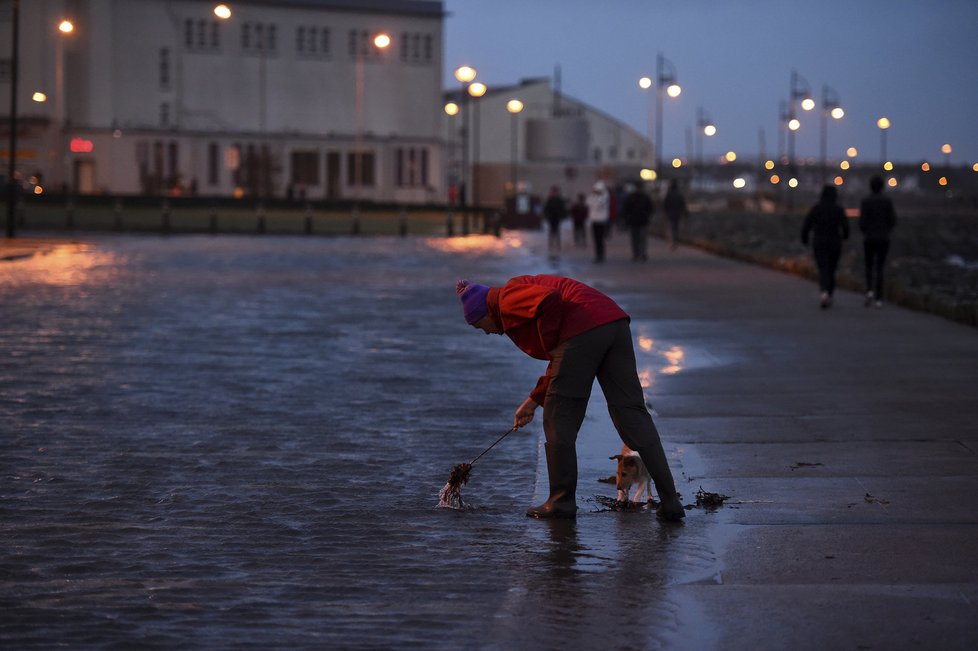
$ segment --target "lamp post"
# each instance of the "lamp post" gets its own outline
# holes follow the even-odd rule
[[[65,68],[65,48],[64,39],[74,33],[74,25],[69,19],[63,19],[58,26],[59,33],[56,39],[55,72],[56,95],[55,112],[55,123],[58,130],[58,146],[62,164],[63,186],[66,190],[65,195],[69,194],[68,189],[74,185],[71,180],[70,161],[67,132],[69,127],[66,91]]]
[[[524,107],[523,102],[518,99],[512,99],[507,102],[506,109],[511,115],[511,155],[510,178],[510,194],[513,199],[513,209],[515,214],[517,192],[517,165],[518,143],[517,139],[518,127],[518,117]]]
[[[886,149],[886,134],[891,125],[890,119],[882,117],[877,120],[877,125],[880,130],[881,138],[881,164],[885,164],[887,162]]]
[[[789,170],[792,177],[796,177],[795,144],[794,132],[800,128],[800,122],[797,118],[796,111],[796,104],[800,99],[800,104],[803,110],[810,111],[816,106],[808,82],[792,69],[788,107],[788,148]]]
[[[19,56],[19,0],[12,0],[11,80],[10,103],[10,130],[8,148],[8,164],[7,237],[11,238],[15,237],[15,206],[17,198],[17,193],[15,176],[16,170],[17,125],[17,100]]]
[[[384,51],[392,43],[389,35],[385,33],[379,33],[374,35],[369,44],[365,42],[356,44],[355,65],[355,151],[353,159],[354,167],[354,181],[357,197],[361,195],[363,176],[363,162],[364,154],[363,150],[364,126],[365,83],[364,74],[365,58],[369,51],[370,44],[374,47],[378,53]]]
[[[472,103],[473,124],[472,129],[473,133],[472,142],[473,147],[472,170],[472,204],[478,209],[481,198],[479,192],[479,172],[478,168],[480,161],[480,116],[478,99],[482,97],[487,92],[487,88],[485,84],[480,82],[474,82],[469,84],[468,89],[468,94],[473,98]]]
[[[672,98],[678,97],[682,90],[678,83],[678,76],[672,63],[659,52],[657,56],[657,80],[658,84],[655,90],[656,94],[656,122],[655,151],[656,171],[661,170],[663,114],[663,93],[667,94]]]
[[[828,118],[831,117],[836,120],[842,119],[845,114],[844,110],[841,106],[838,94],[831,88],[827,85],[823,85],[822,90],[822,94],[820,142],[820,156],[823,182],[827,180],[827,126]]]
[[[696,140],[696,155],[697,165],[702,173],[703,160],[702,145],[702,136],[712,137],[716,134],[717,130],[715,125],[707,112],[701,107],[697,107]]]
[[[455,78],[462,84],[462,100],[464,104],[462,111],[462,153],[461,178],[459,196],[462,215],[462,231],[464,236],[469,233],[468,197],[468,177],[469,171],[468,166],[469,104],[468,86],[475,78],[477,73],[475,69],[467,65],[462,65],[454,71]]]

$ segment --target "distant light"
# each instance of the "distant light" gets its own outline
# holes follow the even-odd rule
[[[889,119],[885,117],[881,117],[877,122],[877,127],[884,130],[890,128],[891,124]]]
[[[710,137],[715,135],[717,131],[715,125],[709,124],[704,127],[703,131],[706,136]]]
[[[679,158],[674,158],[671,163],[673,168],[680,168],[682,165],[682,160]]]
[[[451,116],[458,114],[459,110],[459,105],[453,102],[449,102],[445,104],[444,109],[445,113]]]
[[[890,187],[896,187],[898,184],[897,179],[893,177],[890,177],[887,182]]]
[[[487,87],[484,83],[480,82],[475,82],[469,85],[468,90],[469,94],[473,97],[480,97],[484,95],[487,91]]]
[[[849,157],[853,158],[858,156],[858,151],[856,147],[849,147],[846,152]]]
[[[745,179],[739,177],[735,179],[734,179],[732,184],[734,188],[740,189],[745,187],[746,183]]]
[[[773,174],[770,178],[770,182],[775,185],[779,183],[780,183],[780,178],[777,174]]]
[[[640,171],[640,176],[643,180],[648,181],[653,181],[657,179],[657,174],[655,170],[646,168]],[[978,166],[978,164],[975,165]]]
[[[789,130],[794,131],[798,130],[800,127],[800,121],[796,118],[792,118],[788,123]]]
[[[677,84],[672,84],[667,87],[666,92],[670,97],[675,98],[679,96],[682,91],[681,87]]]
[[[651,77],[644,76],[639,79],[639,86],[643,89],[647,89],[651,87],[653,83]]]
[[[376,47],[380,49],[384,49],[388,47],[391,43],[391,39],[389,35],[385,33],[381,33],[374,36],[373,42]]]
[[[233,196],[234,198],[239,199],[243,198],[244,194],[243,190],[240,186],[235,188],[233,192]]]
[[[725,159],[729,162],[733,162],[735,161],[737,157],[736,153],[732,151],[728,151],[725,155]]]
[[[74,153],[89,153],[93,151],[94,147],[94,143],[90,140],[82,138],[73,138],[70,140],[69,147],[70,151]]]
[[[840,169],[845,170],[851,169],[850,168],[850,164],[848,160],[844,160],[840,162]]]
[[[798,178],[789,178],[788,183],[789,187],[793,188],[797,187],[799,183],[797,179]]]
[[[894,167],[893,163],[890,161],[886,161],[883,166],[884,170],[889,171],[893,171]]]
[[[764,165],[765,169],[769,170],[773,170],[775,166],[775,164],[773,160],[767,160]]]
[[[42,103],[46,101],[47,97],[45,93],[38,91],[33,93],[32,100],[38,103]]]
[[[931,168],[928,162],[925,162],[921,164],[921,170],[925,172],[929,172]]]
[[[816,104],[813,98],[804,98],[801,103],[802,109],[806,111],[810,111],[815,108]]]
[[[953,153],[952,152],[952,146],[949,144],[943,144],[941,148],[942,153],[947,154]]]
[[[840,107],[834,107],[831,112],[831,117],[837,120],[843,118],[845,114],[845,110]]]
[[[509,113],[515,114],[520,113],[524,108],[524,103],[518,99],[512,99],[507,102],[506,108]]]
[[[71,33],[74,29],[73,23],[69,20],[65,19],[66,20],[62,20],[58,27],[59,31],[65,34]]]
[[[34,188],[33,192],[35,195],[39,195],[43,194],[43,187],[37,184]]]
[[[836,176],[834,179],[834,183],[836,186],[840,186],[844,184],[844,178],[841,176]]]
[[[123,133],[121,129],[115,129],[112,134],[114,139],[118,139],[122,137]]]
[[[948,181],[946,177],[942,176],[938,181],[939,185],[944,186],[948,185]]]
[[[223,4],[219,4],[213,8],[213,12],[217,17],[223,20],[229,19],[232,14],[231,9],[227,5]]]
[[[978,162],[974,163],[976,164],[973,164],[972,168],[974,172],[978,172]]]
[[[471,82],[476,76],[476,70],[468,65],[459,67],[455,70],[454,74],[457,80],[463,83]]]

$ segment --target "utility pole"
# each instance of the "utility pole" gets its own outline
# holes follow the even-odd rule
[[[6,234],[8,238],[13,238],[15,234],[15,226],[16,204],[18,195],[15,177],[16,165],[17,132],[18,128],[17,109],[18,72],[19,66],[19,0],[12,0],[12,36],[10,112],[9,125],[10,129],[8,159],[9,164],[8,173],[8,209]]]

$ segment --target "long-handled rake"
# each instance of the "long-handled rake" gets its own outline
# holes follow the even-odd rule
[[[466,508],[461,496],[461,487],[467,483],[473,464],[507,436],[518,429],[515,425],[468,463],[462,463],[454,466],[446,484],[439,493],[440,500],[438,506],[447,508],[460,509]]]

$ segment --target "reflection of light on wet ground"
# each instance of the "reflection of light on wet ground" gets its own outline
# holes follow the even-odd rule
[[[449,253],[487,253],[502,252],[508,249],[516,249],[524,247],[525,243],[523,238],[517,233],[505,233],[499,237],[488,235],[474,235],[461,237],[439,238],[431,238],[426,241],[428,246],[437,250]]]
[[[660,371],[662,374],[669,375],[675,374],[682,370],[685,357],[685,352],[680,346],[674,346],[661,354],[671,363]]]
[[[638,373],[641,385],[645,389],[649,388],[652,384],[652,380],[653,378],[651,369],[647,368],[640,368]]]
[[[649,352],[653,349],[654,345],[654,340],[650,337],[640,336],[638,338],[638,344],[639,348],[645,352]]]
[[[667,342],[648,335],[649,324],[633,323],[636,340],[636,348],[639,377],[643,387],[647,389],[653,384],[657,375],[674,375],[690,369],[717,365],[722,362],[711,353],[701,348],[692,347],[685,343]]]
[[[90,245],[74,243],[56,245],[44,255],[37,255],[21,261],[5,263],[12,266],[7,267],[11,273],[4,274],[3,279],[16,279],[19,283],[24,281],[55,286],[72,286],[92,283],[92,271],[107,264],[114,258],[111,254],[99,251]]]

